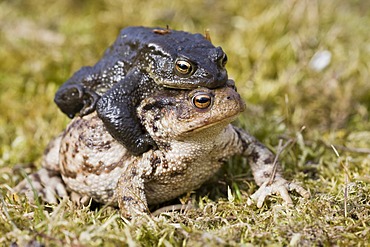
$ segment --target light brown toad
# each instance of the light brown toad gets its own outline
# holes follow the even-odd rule
[[[148,212],[148,205],[160,203],[174,198],[186,192],[196,189],[214,175],[227,159],[234,155],[241,155],[247,159],[252,169],[255,181],[261,187],[250,197],[260,207],[268,195],[279,193],[287,203],[292,203],[288,191],[295,190],[304,197],[309,197],[309,193],[297,184],[288,181],[283,178],[281,168],[278,163],[274,174],[274,156],[266,147],[245,131],[230,124],[245,108],[245,104],[232,85],[213,90],[201,88],[190,91],[165,90],[159,94],[146,98],[136,110],[141,122],[158,146],[157,150],[150,150],[139,156],[133,156],[107,132],[101,120],[94,114],[74,119],[60,136],[50,144],[43,161],[43,169],[30,177],[34,187],[48,202],[56,202],[56,196],[66,196],[68,190],[80,195],[90,197],[99,202],[118,204],[121,214],[125,217]],[[28,197],[33,198],[33,193],[27,181],[23,181],[16,190],[28,193]],[[274,176],[271,185],[269,181],[271,176]]]

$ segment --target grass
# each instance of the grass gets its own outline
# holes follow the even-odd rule
[[[296,1],[292,0],[272,1],[231,1],[226,4],[221,1],[134,1],[77,1],[13,0],[0,3],[0,116],[0,244],[8,246],[15,242],[20,246],[39,243],[49,246],[115,246],[119,245],[168,246],[264,245],[281,246],[366,246],[370,241],[370,133],[369,113],[370,103],[370,38],[368,30],[370,23],[370,3],[359,0]],[[79,207],[66,200],[57,205],[30,205],[21,197],[8,195],[11,188],[23,178],[22,174],[36,171],[40,165],[40,157],[48,141],[62,130],[69,121],[52,102],[55,91],[71,74],[82,66],[95,64],[107,46],[113,42],[119,30],[128,25],[163,26],[195,32],[202,32],[209,28],[213,43],[222,46],[229,56],[228,70],[248,106],[237,122],[275,151],[280,139],[295,141],[283,152],[281,159],[287,178],[298,181],[311,191],[312,198],[306,201],[294,194],[295,208],[284,207],[279,197],[273,197],[260,209],[246,205],[247,195],[257,190],[245,163],[238,157],[231,160],[219,175],[198,191],[180,197],[181,202],[191,201],[195,207],[179,212],[168,212],[152,218],[148,217],[127,222],[119,217],[116,209],[101,207]],[[310,67],[311,58],[319,51],[330,51],[331,64],[317,72]]]

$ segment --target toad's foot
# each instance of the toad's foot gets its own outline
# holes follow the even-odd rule
[[[14,189],[15,193],[25,194],[28,200],[32,203],[34,203],[36,198],[41,197],[46,203],[54,204],[58,202],[58,198],[62,198],[67,196],[66,188],[64,183],[59,175],[52,171],[42,168],[37,172],[30,175],[17,185]]]
[[[308,199],[310,196],[309,192],[299,185],[295,183],[291,182],[289,182],[286,180],[282,178],[275,178],[274,182],[271,184],[269,184],[269,181],[264,182],[256,192],[252,195],[250,197],[247,202],[248,206],[254,203],[255,202],[257,202],[257,208],[261,208],[267,196],[274,194],[279,194],[288,205],[292,205],[294,203],[293,202],[289,194],[289,191],[293,191],[294,190],[300,194],[304,198]]]
[[[84,206],[88,206],[90,203],[92,199],[92,198],[86,195],[82,195],[73,191],[70,194],[70,200],[75,203],[75,204],[79,206],[83,205]]]
[[[84,90],[83,101],[83,107],[80,111],[79,114],[81,117],[89,114],[95,111],[97,101],[101,98],[100,97],[98,94],[91,90],[87,89]]]
[[[69,117],[73,118],[78,112],[81,117],[87,115],[95,110],[95,106],[100,97],[97,93],[92,90],[84,88],[82,85],[75,84],[71,85],[66,85],[60,88],[57,92],[54,99],[55,102],[62,111],[64,113]]]

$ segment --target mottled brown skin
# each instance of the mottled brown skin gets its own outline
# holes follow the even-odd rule
[[[119,206],[122,216],[127,217],[148,212],[148,206],[169,200],[189,191],[196,189],[213,176],[228,158],[234,155],[242,155],[247,159],[252,169],[255,181],[260,187],[248,202],[255,201],[260,208],[267,195],[278,193],[288,203],[293,203],[287,191],[295,190],[304,197],[309,197],[308,192],[295,183],[289,182],[282,177],[279,163],[273,181],[269,184],[274,168],[273,162],[275,157],[266,147],[246,132],[230,124],[246,106],[232,86],[228,86],[218,89],[199,88],[191,91],[182,91],[167,90],[143,100],[137,112],[141,122],[158,146],[157,150],[150,150],[139,156],[133,156],[121,145],[110,136],[101,120],[94,114],[73,120],[62,135],[54,141],[44,159],[44,167],[38,174],[36,183],[45,185],[43,189],[37,189],[47,201],[55,201],[55,196],[50,199],[45,196],[53,193],[45,192],[47,188],[55,194],[62,196],[66,195],[68,190],[83,196],[92,198],[100,203],[111,203]],[[27,181],[17,187],[18,191],[27,191]],[[56,181],[54,176],[60,172],[62,180]],[[49,184],[50,175],[54,179],[53,184]]]

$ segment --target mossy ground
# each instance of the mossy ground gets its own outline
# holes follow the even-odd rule
[[[367,246],[370,242],[370,126],[369,119],[370,97],[370,5],[368,1],[354,0],[299,1],[295,0],[269,1],[265,0],[239,1],[123,1],[116,0],[94,1],[77,1],[14,0],[0,2],[0,202],[0,244],[7,246],[15,242],[19,246],[41,243],[47,246],[117,246],[121,245],[166,246],[264,245],[281,246]],[[230,161],[216,178],[197,192],[182,196],[182,201],[190,200],[195,207],[184,211],[165,213],[159,216],[126,222],[119,217],[115,209],[102,207],[78,207],[66,200],[55,206],[29,204],[20,197],[9,197],[9,190],[23,178],[24,174],[36,171],[40,165],[40,157],[48,141],[65,127],[69,120],[58,110],[52,99],[58,87],[83,65],[92,65],[98,60],[106,47],[114,41],[120,29],[129,25],[164,26],[194,32],[202,32],[209,28],[213,43],[222,46],[229,56],[228,69],[248,107],[237,122],[275,151],[280,139],[294,141],[280,156],[287,178],[297,181],[311,191],[312,198],[306,201],[294,194],[295,208],[285,207],[278,196],[272,198],[260,209],[246,205],[247,196],[257,189],[245,163],[237,157]],[[310,62],[316,53],[328,50],[331,55],[330,64],[322,70],[312,70]]]

